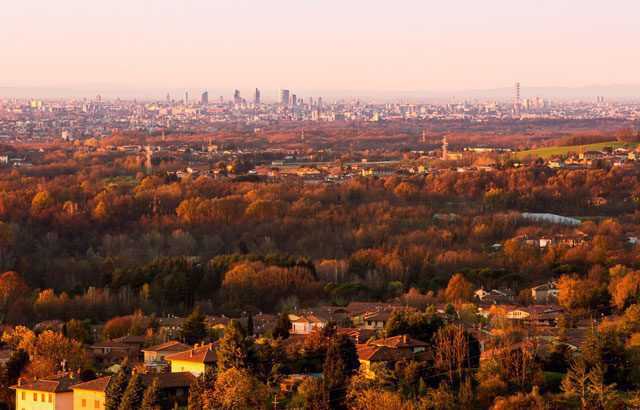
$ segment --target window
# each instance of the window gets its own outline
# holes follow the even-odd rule
[[[86,407],[86,399],[82,399],[81,402],[81,407],[84,407],[82,408]]]
[[[26,400],[26,392],[23,391],[21,394],[21,398],[22,400]]]
[[[52,397],[53,397],[51,393],[49,393],[48,396],[48,402],[51,403],[52,403]]]
[[[36,402],[38,401],[38,395],[37,393],[33,393],[33,401]]]
[[[45,402],[45,395],[43,392],[41,395],[41,401],[44,402]]]
[[[100,402],[99,400],[95,400],[94,403],[94,407],[97,409],[101,408],[100,407]]]

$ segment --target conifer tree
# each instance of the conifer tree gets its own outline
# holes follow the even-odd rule
[[[291,323],[287,313],[283,312],[279,317],[275,325],[273,332],[273,338],[276,339],[280,338],[285,339],[289,337],[290,333]]]
[[[105,402],[105,410],[116,410],[118,409],[122,398],[129,382],[129,378],[128,369],[124,366],[113,376],[112,376],[108,384],[105,394],[106,397]]]
[[[205,321],[205,317],[197,306],[193,311],[187,318],[182,328],[182,337],[185,342],[189,344],[193,344],[201,342],[207,337],[207,331]]]
[[[217,358],[217,367],[219,372],[234,368],[241,369],[247,367],[248,353],[248,348],[245,334],[241,326],[236,321],[231,320],[225,329],[224,334],[220,341],[218,348],[216,352]]]
[[[122,396],[122,399],[118,408],[118,410],[139,410],[143,399],[144,392],[144,388],[141,375],[138,373],[134,373],[130,379],[127,387]]]
[[[160,409],[159,384],[158,378],[155,376],[149,386],[145,390],[144,395],[141,406],[141,410],[156,410]]]

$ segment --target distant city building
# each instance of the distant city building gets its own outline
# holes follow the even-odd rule
[[[185,92],[184,103],[187,104],[189,103],[189,95],[188,91]]]
[[[298,101],[297,100],[297,95],[295,94],[294,93],[291,97],[291,105],[293,106],[297,106]]]
[[[260,105],[261,103],[261,93],[259,89],[257,88],[256,87],[254,94],[254,104],[256,105]]]
[[[280,94],[279,101],[281,105],[289,105],[290,97],[290,91],[287,89],[282,89],[281,91],[280,89]]]
[[[521,110],[521,97],[520,90],[521,92],[521,87],[519,82],[518,81],[515,85],[515,94],[514,107],[514,111],[516,115],[519,115]]]
[[[234,94],[233,98],[234,104],[240,104],[242,101],[241,95],[239,90],[236,89],[234,92]]]
[[[209,96],[208,91],[204,91],[201,96],[201,104],[204,105],[208,105],[209,101]]]

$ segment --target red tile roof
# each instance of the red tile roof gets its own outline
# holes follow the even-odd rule
[[[216,355],[212,344],[208,344],[208,345],[197,347],[186,351],[165,356],[165,360],[172,361],[174,360],[179,361],[187,361],[199,363],[215,363],[216,359]]]
[[[168,342],[142,349],[143,352],[181,352],[186,351],[191,349],[191,346],[177,341],[168,341]]]
[[[82,383],[77,384],[73,386],[73,389],[77,389],[86,390],[92,391],[105,392],[109,383],[111,379],[111,376],[106,376]]]
[[[398,349],[394,349],[384,346],[378,346],[367,344],[360,344],[356,346],[359,360],[365,360],[373,362],[391,362],[412,357],[412,353],[405,350]]]
[[[71,391],[71,387],[81,381],[79,379],[68,375],[61,375],[59,376],[53,376],[41,379],[26,383],[19,383],[16,385],[10,387],[13,389],[21,389],[38,391],[56,393],[67,392]]]
[[[369,343],[377,346],[384,346],[395,349],[402,348],[407,348],[426,347],[429,345],[421,340],[414,339],[407,335],[399,335],[397,336],[369,341]]]

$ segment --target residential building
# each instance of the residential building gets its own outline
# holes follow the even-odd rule
[[[297,315],[290,314],[289,318],[291,322],[291,326],[290,333],[295,334],[302,335],[311,333],[315,330],[321,329],[325,327],[327,323],[327,321],[313,314],[308,314],[299,316]]]
[[[178,341],[171,341],[146,348],[142,350],[144,357],[144,362],[146,363],[163,361],[166,356],[190,350],[192,347],[189,345],[182,343]]]
[[[72,387],[73,393],[73,409],[76,410],[92,409],[97,410],[104,410],[106,398],[106,390],[111,379],[111,376],[105,376],[86,382],[78,384]]]
[[[80,381],[72,374],[63,374],[61,375],[41,379],[26,383],[23,383],[19,380],[17,385],[12,386],[16,394],[16,410],[73,410],[73,399],[72,386]]]
[[[165,360],[171,363],[171,373],[189,372],[196,376],[198,376],[206,372],[207,369],[215,367],[216,359],[216,355],[212,344],[208,344],[200,346],[196,345],[193,349],[186,351],[165,356]]]
[[[539,304],[543,304],[552,303],[556,302],[558,297],[559,291],[557,287],[557,282],[551,281],[546,283],[536,286],[531,289],[532,298],[535,303]]]

